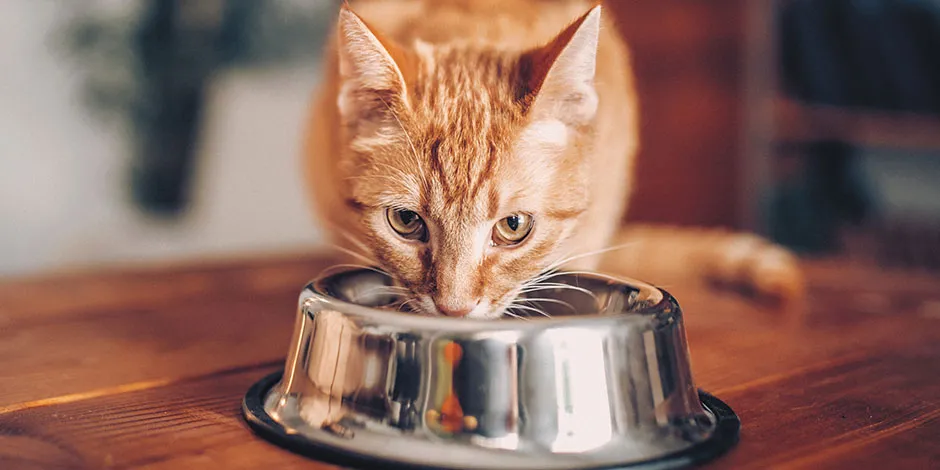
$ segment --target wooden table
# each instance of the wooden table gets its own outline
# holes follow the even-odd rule
[[[0,282],[0,469],[133,468],[137,469],[238,468],[328,468],[275,447],[252,434],[240,416],[240,400],[251,383],[281,367],[290,336],[297,296],[306,280],[319,272],[326,260],[310,257],[114,272],[84,273]],[[671,289],[685,309],[695,378],[699,386],[725,400],[743,420],[741,443],[711,468],[940,468],[940,278],[819,261],[805,263],[811,284],[809,309],[802,316],[761,308],[738,297],[691,286],[675,286]]]

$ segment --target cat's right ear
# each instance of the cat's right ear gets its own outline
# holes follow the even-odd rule
[[[525,53],[520,61],[522,84],[521,99],[528,108],[528,112],[539,118],[553,118],[570,125],[584,125],[595,117],[598,99],[594,84],[601,19],[601,6],[597,5],[560,32],[549,44]]]
[[[340,11],[338,28],[339,38],[338,42],[339,68],[341,83],[337,102],[341,116],[347,122],[357,122],[372,117],[381,116],[400,106],[407,106],[408,96],[404,71],[409,70],[410,58],[403,50],[390,41],[382,38],[375,32],[356,14],[344,5]]]

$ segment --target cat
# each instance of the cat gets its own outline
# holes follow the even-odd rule
[[[758,294],[785,300],[799,297],[803,289],[798,261],[790,252],[757,236],[708,229],[620,226],[628,202],[638,145],[638,111],[628,48],[599,3],[577,0],[369,0],[342,4],[335,31],[325,54],[323,81],[315,97],[305,148],[305,173],[315,210],[334,244],[352,256],[392,275],[408,295],[411,310],[420,314],[489,319],[501,317],[522,288],[531,289],[552,270],[602,270],[658,283],[687,278],[708,279],[754,289]]]

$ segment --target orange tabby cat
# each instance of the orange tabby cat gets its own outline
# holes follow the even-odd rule
[[[604,269],[656,282],[692,275],[745,285],[765,294],[792,297],[800,291],[800,276],[795,261],[787,252],[756,237],[709,231],[707,236],[672,229],[639,227],[617,233],[631,188],[638,122],[628,49],[598,4],[576,0],[367,0],[341,9],[336,34],[326,54],[324,82],[317,97],[307,145],[306,171],[317,210],[336,243],[391,274],[410,293],[412,309],[425,314],[492,318],[500,316],[516,294],[549,268]],[[597,257],[611,243],[624,246]]]

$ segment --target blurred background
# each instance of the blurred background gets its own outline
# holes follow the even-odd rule
[[[307,202],[299,170],[300,145],[312,90],[318,82],[320,54],[339,2],[328,0],[2,0],[0,12],[0,276],[126,264],[303,252],[317,246],[322,238]],[[624,0],[606,2],[632,48],[641,102],[642,130],[637,189],[628,220],[689,225],[724,226],[760,232],[808,256],[834,256],[919,269],[940,269],[940,40],[940,2],[932,0]]]
[[[3,0],[0,4],[0,170],[0,275],[129,263],[144,263],[299,251],[317,243],[319,235],[304,197],[298,158],[311,93],[318,80],[317,64],[336,2],[320,0]]]

